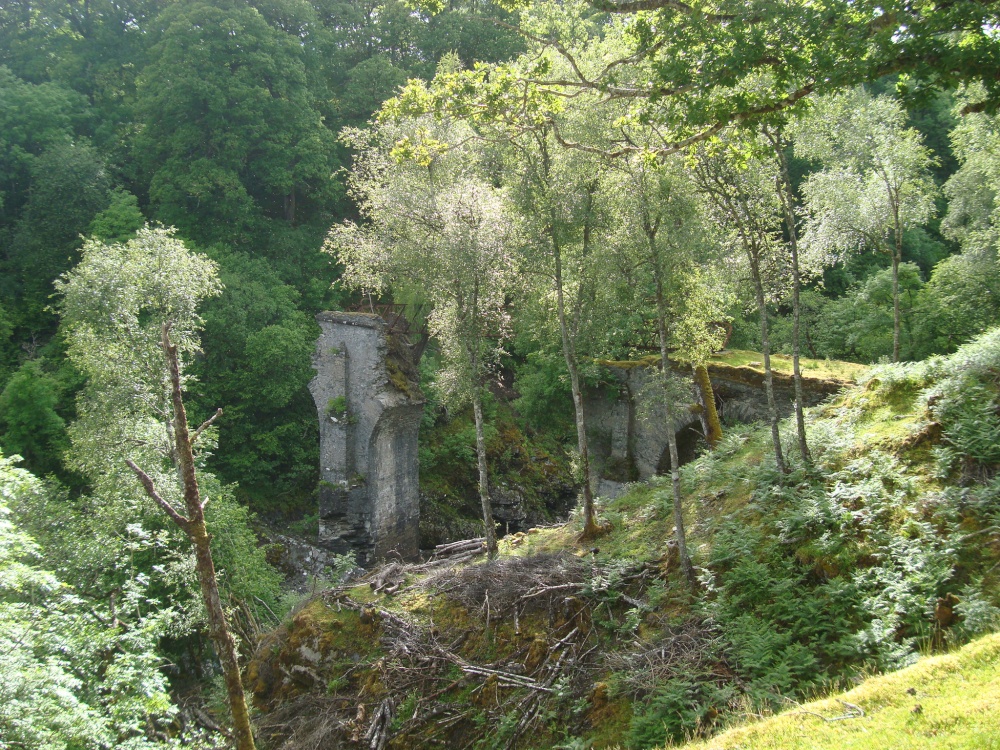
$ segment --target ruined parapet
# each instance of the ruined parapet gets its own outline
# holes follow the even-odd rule
[[[418,555],[419,490],[417,438],[424,403],[407,345],[392,334],[380,316],[362,313],[324,312],[316,315],[321,331],[313,361],[317,374],[309,386],[318,410],[320,429],[319,533],[321,546],[338,553],[354,552],[362,565],[397,554],[407,560]]]

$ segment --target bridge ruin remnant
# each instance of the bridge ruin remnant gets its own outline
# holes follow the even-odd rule
[[[367,313],[324,312],[315,316],[322,330],[312,362],[317,373],[309,385],[319,415],[320,439],[319,539],[321,546],[338,553],[353,552],[362,566],[396,555],[408,560],[418,556],[419,497],[417,440],[424,402],[410,348],[402,335],[394,332],[381,316]]]

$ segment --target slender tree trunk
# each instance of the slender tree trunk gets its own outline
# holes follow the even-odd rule
[[[583,495],[584,523],[583,536],[588,539],[600,533],[600,528],[597,522],[593,496],[592,481],[586,426],[584,404],[575,349],[569,329],[565,307],[561,249],[558,240],[555,236],[553,227],[552,245],[553,249],[557,308],[563,352],[570,378],[574,405],[580,466],[583,477]]]
[[[711,450],[712,446],[709,442],[710,427],[706,410],[706,399],[702,391],[702,384],[698,379],[696,367],[692,365],[692,379],[696,400],[698,407],[697,415],[702,428],[702,433]]]
[[[793,281],[792,295],[793,309],[793,331],[792,335],[793,359],[793,375],[795,399],[795,414],[799,451],[805,464],[811,464],[811,456],[807,441],[804,418],[804,398],[800,364],[800,329],[801,307],[800,303],[801,279],[799,264],[797,240],[797,229],[794,210],[794,199],[787,162],[784,151],[785,143],[781,133],[765,129],[765,134],[771,143],[780,167],[778,189],[789,239]]]
[[[481,361],[481,335],[475,331],[479,316],[478,306],[479,290],[477,281],[473,286],[470,305],[467,312],[463,313],[462,318],[468,317],[473,323],[473,331],[466,330],[467,337],[463,339],[463,345],[471,372],[471,395],[476,433],[476,447],[479,476],[479,489],[484,525],[484,535],[489,559],[494,559],[498,553],[495,522],[493,517],[489,491],[484,422],[482,407],[483,377]],[[466,310],[467,301],[460,291],[455,302],[460,310]]]
[[[658,331],[661,356],[661,374],[663,379],[664,399],[667,428],[668,447],[671,463],[672,504],[680,567],[686,581],[693,590],[696,586],[697,582],[687,548],[679,470],[679,458],[674,421],[674,410],[668,386],[669,379],[668,339],[666,321],[666,308],[662,276],[653,245],[655,241],[654,236],[649,236],[652,266],[655,276]]]
[[[221,414],[221,409],[191,436],[182,397],[177,348],[169,340],[169,325],[164,325],[162,344],[170,370],[173,411],[173,446],[184,491],[185,517],[159,495],[150,477],[131,461],[126,462],[142,483],[147,493],[187,534],[195,550],[196,569],[209,623],[209,632],[222,667],[238,750],[254,750],[254,740],[237,657],[235,642],[227,626],[210,549],[211,536],[207,531],[204,519],[204,505],[201,500],[194,464],[193,445],[203,430]]]
[[[487,469],[481,389],[478,383],[473,389],[472,396],[476,433],[478,466],[479,472],[479,490],[483,515],[488,558],[493,559],[498,555],[498,549],[495,525],[490,501]]]
[[[772,440],[778,470],[782,473],[786,472],[779,432],[779,418],[774,394],[773,377],[770,359],[770,348],[767,310],[760,273],[759,262],[755,255],[750,251],[750,262],[761,324],[762,350],[765,374],[765,387],[771,428]]]
[[[893,362],[897,364],[900,360],[900,340],[901,320],[899,286],[899,267],[902,255],[902,235],[898,201],[893,199],[894,239],[894,247],[892,251],[892,287],[894,320],[893,337]]]
[[[801,283],[797,255],[796,241],[792,239],[793,292],[793,374],[795,401],[795,413],[796,425],[800,455],[806,464],[811,464],[811,455],[808,445],[804,417],[804,393],[800,363],[800,321],[801,317],[800,294]]]
[[[694,379],[702,408],[703,425],[707,442],[710,448],[714,448],[722,438],[723,432],[718,412],[716,407],[714,393],[707,368],[704,364],[699,364],[692,367]]]
[[[899,280],[898,276],[900,263],[899,254],[893,251],[892,260],[892,285],[894,322],[893,327],[893,362],[897,364],[900,360],[900,341],[901,319],[899,293]]]

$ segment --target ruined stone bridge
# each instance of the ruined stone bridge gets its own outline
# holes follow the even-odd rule
[[[411,559],[418,555],[419,496],[417,439],[424,401],[408,346],[377,314],[325,312],[316,315],[321,331],[313,361],[317,374],[309,386],[319,414],[320,438],[319,534],[321,546],[338,553],[354,552],[361,565],[392,557]]]
[[[313,359],[317,375],[310,384],[320,423],[319,545],[335,553],[353,553],[362,566],[387,558],[413,559],[419,555],[419,483],[418,434],[425,399],[419,388],[416,364],[423,341],[411,348],[401,328],[392,326],[376,313],[323,312],[316,316],[322,330]],[[656,361],[608,363],[615,385],[591,392],[586,399],[587,426],[594,463],[601,477],[596,493],[616,495],[625,483],[669,471],[665,413],[661,404],[644,404],[646,385]],[[752,367],[709,366],[710,379],[725,421],[752,422],[767,417],[762,374]],[[685,403],[674,409],[681,461],[693,459],[701,434],[697,415]],[[815,403],[841,387],[843,382],[807,379],[806,404]],[[794,397],[790,377],[776,375],[776,393],[782,414],[790,413]],[[492,496],[500,519],[520,519],[519,511],[499,489]]]

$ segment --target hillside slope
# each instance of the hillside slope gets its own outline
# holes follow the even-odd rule
[[[1000,747],[1000,634],[981,638],[952,654],[930,657],[897,672],[870,678],[857,688],[822,700],[791,707],[781,715],[728,731],[708,741],[684,745],[683,750],[870,750],[889,748],[896,750],[940,750],[944,749],[995,750]]]
[[[795,463],[785,476],[775,470],[766,429],[732,430],[717,448],[682,469],[690,543],[700,575],[699,590],[690,592],[677,572],[668,484],[657,478],[600,507],[611,531],[595,542],[579,542],[579,520],[505,538],[499,560],[442,559],[418,566],[386,565],[362,580],[320,593],[261,644],[247,672],[266,745],[285,748],[326,747],[598,748],[620,746],[639,749],[717,732],[746,712],[775,711],[868,673],[906,667],[918,653],[957,645],[998,626],[1000,546],[1000,331],[994,331],[950,357],[871,369],[851,388],[808,414],[814,465]],[[792,446],[791,424],[782,436]]]

